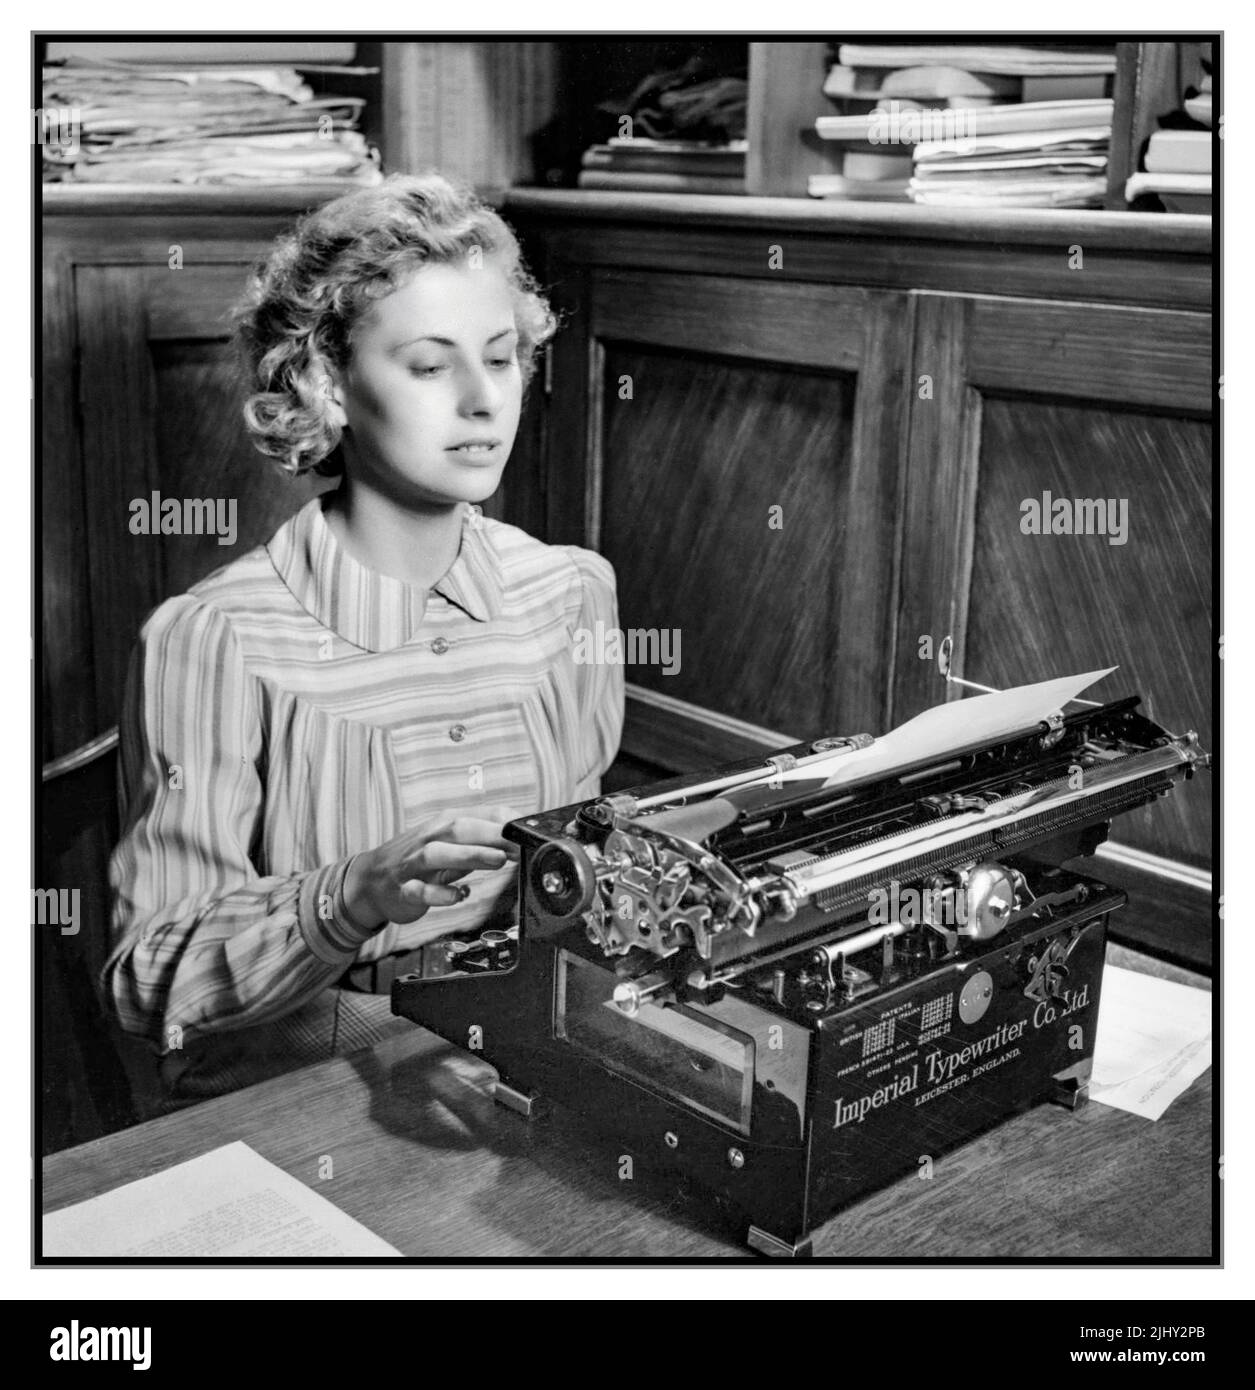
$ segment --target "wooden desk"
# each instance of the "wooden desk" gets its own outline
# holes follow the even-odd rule
[[[698,1189],[659,1172],[620,1181],[618,1147],[588,1137],[574,1116],[559,1111],[532,1122],[498,1106],[489,1095],[492,1074],[486,1065],[422,1029],[412,1028],[363,1054],[332,1060],[49,1157],[44,1161],[44,1210],[52,1211],[153,1173],[234,1140],[242,1140],[366,1225],[409,1257],[735,1258],[749,1254]],[[1207,1072],[1155,1123],[1093,1103],[1076,1114],[1041,1105],[938,1161],[930,1181],[911,1175],[833,1218],[814,1234],[817,1258],[1208,1258],[1211,1254],[1211,1072]],[[1198,985],[1206,980],[1111,946],[1109,961]],[[324,1154],[332,1158],[334,1177],[318,1177]]]

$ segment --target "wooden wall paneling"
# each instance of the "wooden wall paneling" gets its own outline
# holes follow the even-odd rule
[[[195,263],[164,275],[158,268],[145,284],[148,289],[147,340],[152,343],[192,340],[227,342],[233,330],[232,309],[245,293],[249,268],[247,260],[236,259],[219,263]]]
[[[85,571],[87,526],[79,439],[76,391],[76,319],[72,268],[68,258],[53,251],[44,259],[41,375],[42,411],[40,440],[42,481],[39,587],[44,655],[41,673],[42,733],[41,761],[61,756],[100,733],[90,663],[92,647],[92,609]]]
[[[94,637],[94,674],[98,715],[105,724],[115,724],[131,648],[140,623],[166,585],[159,537],[130,535],[129,501],[160,489],[154,434],[156,393],[147,341],[146,270],[128,266],[85,266],[76,272],[81,357],[80,396],[87,505],[91,523],[87,536]]]
[[[883,720],[891,631],[896,508],[905,404],[909,307],[906,297],[761,280],[751,283],[605,270],[592,276],[592,339],[606,354],[588,375],[593,440],[604,439],[604,475],[593,448],[585,495],[603,490],[599,534],[590,517],[585,543],[597,542],[619,570],[622,626],[679,629],[684,660],[675,678],[648,669],[631,678],[663,698],[769,729],[763,747],[799,737],[878,728]],[[702,717],[677,715],[703,765],[740,756],[744,746],[725,729],[698,728]],[[643,731],[656,729],[656,709],[630,721],[625,749],[648,760],[675,759],[675,748]],[[783,608],[799,592],[813,597],[803,610]],[[770,507],[782,508],[783,530],[768,528]],[[619,381],[632,379],[632,400],[619,401]],[[604,400],[605,431],[594,425],[598,400]]]
[[[835,640],[838,563],[848,518],[844,508],[855,388],[850,374],[789,369],[770,363],[681,352],[644,343],[606,340],[604,486],[601,549],[617,570],[622,627],[678,634],[682,653],[678,670],[629,667],[629,678],[662,694],[753,724],[770,726],[798,736],[825,728],[836,713],[836,663],[826,658]],[[631,381],[631,399],[620,398],[619,383]]]
[[[633,757],[669,774],[685,774],[711,768],[717,764],[770,753],[797,742],[794,737],[697,707],[629,681],[623,744],[633,751]]]
[[[75,266],[94,264],[131,265],[167,269],[174,246],[179,248],[185,269],[225,264],[247,267],[266,256],[278,234],[290,229],[298,213],[283,217],[227,216],[209,218],[192,214],[124,217],[110,216],[51,217],[44,222],[45,247],[53,246]]]
[[[884,732],[892,727],[892,694],[896,657],[895,628],[903,546],[906,530],[903,511],[912,385],[914,307],[910,296],[881,294],[870,298],[876,309],[866,317],[858,382],[848,488],[848,547],[837,600],[837,659],[845,709],[865,717],[865,728],[834,729],[834,733]]]
[[[562,325],[550,348],[553,391],[547,410],[547,449],[543,481],[547,543],[589,544],[586,500],[589,494],[591,457],[598,442],[590,434],[594,397],[600,392],[599,350],[591,331],[589,301],[589,271],[561,257],[552,257],[549,264],[548,297]]]
[[[151,426],[163,496],[219,500],[235,507],[237,532],[233,545],[222,544],[215,534],[162,537],[166,587],[157,599],[180,592],[269,538],[282,522],[313,496],[335,485],[334,480],[308,474],[293,479],[254,448],[241,415],[247,384],[230,339],[233,308],[244,290],[247,265],[199,265],[176,272],[150,271],[147,346],[157,403]]]
[[[1099,227],[1070,227],[1062,221],[1053,240],[1021,244],[1013,225],[1002,231],[986,228],[977,236],[956,226],[953,240],[912,220],[897,228],[891,223],[854,235],[849,228],[815,228],[783,218],[770,229],[698,225],[678,234],[665,228],[615,221],[555,225],[546,233],[554,252],[579,264],[622,265],[677,273],[762,278],[768,244],[781,244],[785,254],[776,278],[807,283],[858,285],[906,291],[926,286],[936,292],[1009,295],[1074,302],[1082,290],[1086,302],[1129,302],[1173,308],[1209,309],[1213,298],[1210,258],[1199,252],[1193,230],[1183,237],[1179,223],[1209,223],[1207,219],[1161,216],[1172,224],[1148,246],[1131,248]],[[1080,242],[1086,254],[1083,282],[1068,266],[1070,247]],[[701,201],[744,204],[746,199],[707,197]],[[886,255],[886,240],[892,240],[892,255]]]
[[[545,383],[549,373],[544,351],[538,357],[535,375],[528,388],[514,445],[498,491],[482,505],[486,515],[515,526],[538,538],[545,537],[547,525],[545,514],[543,477],[547,430],[547,413],[545,407]]]
[[[856,370],[863,362],[870,306],[862,291],[768,281],[740,282],[709,275],[700,278],[604,268],[593,278],[593,332],[596,338],[643,342],[680,351],[723,355],[772,363],[846,371]]]
[[[242,293],[249,266],[245,262],[194,264],[177,271],[165,267],[83,265],[78,268],[79,302],[84,321],[82,340],[83,450],[93,462],[85,478],[94,523],[87,537],[91,566],[99,718],[104,726],[115,721],[129,654],[143,618],[161,599],[183,590],[263,541],[310,497],[335,483],[318,477],[289,478],[251,446],[241,415],[244,384],[230,342],[232,308]],[[234,505],[237,531],[234,544],[221,544],[217,535],[132,535],[129,502],[155,492],[165,499],[205,498]]]
[[[1037,395],[1061,394],[1068,397],[1203,414],[1210,412],[1214,379],[1211,366],[1212,322],[1210,314],[1146,308],[1047,303],[1023,299],[980,298],[973,300],[969,368],[971,384],[981,390],[1022,390],[1027,383]]]
[[[549,399],[553,374],[553,340],[537,357],[533,379],[528,386],[516,441],[497,493],[484,503],[485,514],[511,524],[540,539],[546,539],[548,525],[545,503],[545,471],[550,425]],[[549,297],[549,274],[547,250],[544,242],[529,234],[531,230],[525,226],[518,229],[524,262],[535,278],[543,295]]]
[[[954,673],[966,675],[964,643],[975,520],[976,466],[981,402],[969,383],[968,355],[971,302],[963,297],[921,294],[914,296],[914,329],[910,419],[900,547],[900,574],[891,706],[886,726],[891,727],[944,700],[958,697],[962,689],[947,685],[940,676],[936,656],[943,638],[954,638]]]
[[[1207,420],[1150,413],[1079,396],[1068,398],[984,394],[978,514],[966,646],[971,677],[996,687],[1073,671],[1120,667],[1087,695],[1098,700],[1140,693],[1147,713],[1174,732],[1197,729],[1205,749],[1213,747],[1211,666],[1215,651],[1211,591],[1211,438]],[[1170,798],[1121,818],[1114,830],[1116,840],[1160,856],[1204,867],[1211,856],[1211,777],[1205,773],[1178,788]],[[1126,508],[1127,533],[1120,545],[1101,535],[1025,535],[1020,528],[1022,502],[1049,491],[1053,498],[1109,498]]]
[[[1069,671],[1119,664],[1122,669],[1091,693],[1095,699],[1142,692],[1149,714],[1176,732],[1195,727],[1208,747],[1214,654],[1211,605],[1211,325],[1206,315],[1080,304],[1074,306],[921,294],[917,299],[915,376],[934,362],[938,389],[934,402],[912,401],[894,723],[937,701],[943,689],[933,667],[912,657],[920,633],[952,632],[958,674],[998,688]],[[1133,850],[1140,901],[1167,872],[1175,898],[1193,904],[1181,917],[1178,955],[1203,962],[1210,926],[1205,885],[1211,849],[1210,775],[1202,774],[1165,801],[1119,820],[1112,854]],[[1021,528],[1022,503],[1047,491],[1054,497],[1098,497],[1127,502],[1128,543],[1112,545],[1106,536],[1026,535]],[[1163,870],[1147,869],[1140,853],[1169,861]]]

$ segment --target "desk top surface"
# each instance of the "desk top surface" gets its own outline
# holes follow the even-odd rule
[[[531,1122],[493,1102],[487,1065],[416,1026],[366,1052],[330,1060],[51,1156],[43,1164],[43,1209],[54,1211],[240,1139],[413,1258],[738,1258],[748,1253],[699,1188],[663,1170],[620,1179],[620,1148],[585,1132],[576,1116],[558,1109]],[[1207,1259],[1212,1253],[1212,1108],[1209,1070],[1156,1123],[1094,1103],[1075,1113],[1043,1104],[936,1160],[930,1181],[910,1175],[830,1219],[813,1234],[816,1258]],[[1203,985],[1200,978],[1111,946],[1109,961]],[[331,1156],[333,1177],[319,1178],[324,1156]]]

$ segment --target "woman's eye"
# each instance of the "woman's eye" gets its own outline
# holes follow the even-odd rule
[[[445,364],[429,366],[414,365],[409,368],[411,375],[422,378],[431,378],[439,374],[445,370]]]
[[[514,359],[512,355],[510,357],[491,359],[489,365],[497,369],[502,370],[508,368],[514,364]]]

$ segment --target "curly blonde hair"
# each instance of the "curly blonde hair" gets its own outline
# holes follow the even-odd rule
[[[519,245],[511,228],[470,190],[434,172],[418,176],[394,174],[380,184],[344,195],[301,218],[252,274],[246,295],[234,312],[236,339],[251,393],[244,404],[244,418],[256,448],[292,476],[312,471],[331,477],[341,472],[340,427],[331,420],[322,386],[328,365],[340,370],[350,362],[353,329],[371,305],[424,265],[462,261],[476,249],[502,267],[513,294],[520,366],[524,392],[535,371],[537,352],[558,328],[556,317],[523,262]]]

